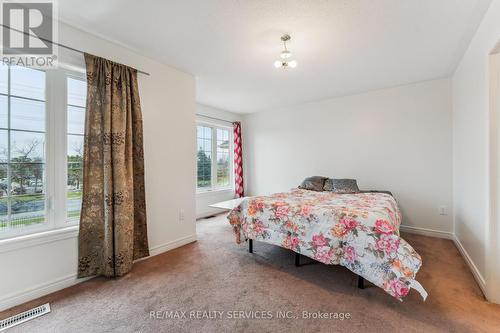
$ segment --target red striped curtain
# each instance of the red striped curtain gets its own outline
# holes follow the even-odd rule
[[[243,172],[242,149],[241,126],[241,122],[234,122],[233,125],[234,147],[234,165],[235,193],[235,197],[239,198],[244,196],[243,177]]]

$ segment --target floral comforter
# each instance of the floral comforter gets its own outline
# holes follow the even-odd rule
[[[417,289],[425,300],[427,294],[421,285],[414,279],[422,263],[421,257],[408,243],[398,235],[402,217],[396,202],[391,195],[380,193],[341,194],[330,192],[317,192],[298,189],[294,189],[290,192],[279,193],[268,196],[249,197],[229,213],[228,218],[235,231],[237,244],[248,238],[280,246],[294,251],[326,264],[340,264],[368,280],[399,300],[406,296],[411,288]]]

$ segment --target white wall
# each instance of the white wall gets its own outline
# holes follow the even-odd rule
[[[210,207],[209,205],[219,202],[234,199],[234,189],[230,190],[199,193],[196,196],[196,218],[201,218],[217,214],[223,212],[222,210]],[[198,103],[196,106],[196,112],[198,120],[207,121],[215,124],[219,124],[227,126],[229,123],[213,119],[202,116],[205,116],[221,119],[229,122],[242,121],[242,115],[204,105]]]
[[[257,195],[286,190],[298,186],[306,176],[321,175],[337,178],[356,178],[361,189],[391,190],[399,202],[404,216],[403,224],[412,227],[436,230],[446,235],[453,231],[451,215],[452,204],[451,105],[451,91],[450,80],[444,79],[409,85],[351,96],[310,103],[285,109],[245,115],[243,130],[244,148],[246,152],[247,184],[250,194]],[[446,217],[439,214],[439,206],[446,206],[450,214]]]
[[[453,91],[453,159],[454,173],[453,179],[454,189],[454,213],[455,233],[457,238],[462,245],[475,268],[480,281],[489,289],[487,278],[489,267],[496,266],[489,260],[498,259],[498,249],[487,252],[491,236],[490,229],[494,221],[489,221],[489,205],[490,199],[489,192],[490,180],[488,175],[490,159],[489,148],[489,134],[490,130],[489,115],[489,55],[500,40],[500,1],[493,1],[459,65],[452,79]],[[493,296],[487,292],[487,298],[500,302],[500,295]],[[489,284],[494,284],[498,285],[499,281],[492,280]],[[497,274],[496,279],[500,278]]]
[[[152,255],[186,243],[195,240],[195,81],[192,76],[139,55],[126,48],[61,24],[59,30],[59,40],[64,44],[149,72],[151,76],[139,75],[139,87],[142,103],[144,124],[145,168],[149,242]],[[70,285],[76,283],[77,259],[77,244],[76,231],[55,235],[42,244],[37,240],[30,239],[21,243],[0,245],[0,262],[2,267],[0,277],[0,310]],[[180,210],[184,212],[184,220],[179,222]]]

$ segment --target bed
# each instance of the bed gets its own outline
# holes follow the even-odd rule
[[[389,193],[364,193],[342,194],[331,192],[320,192],[293,188],[290,192],[278,193],[268,196],[247,197],[228,214],[228,219],[233,228],[238,245],[246,240],[254,240],[280,246],[325,264],[342,265],[361,277],[372,283],[399,300],[407,296],[411,288],[417,290],[425,300],[427,296],[426,291],[416,279],[416,275],[422,264],[421,256],[399,235],[399,227],[401,223],[401,214],[394,198]]]

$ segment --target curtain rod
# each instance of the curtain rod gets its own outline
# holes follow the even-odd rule
[[[34,35],[28,33],[11,27],[3,24],[0,24],[2,27],[7,28],[14,31],[27,35],[31,37],[37,38],[41,40],[67,49],[81,54],[85,54],[85,52],[75,48],[62,44],[55,42],[45,38]],[[140,73],[144,75],[150,76],[150,74],[146,72],[139,70],[136,69],[138,73]]]
[[[209,116],[201,114],[196,113],[197,116],[199,116],[211,119],[220,121],[233,124],[233,122],[231,121],[226,120],[222,119]]]

